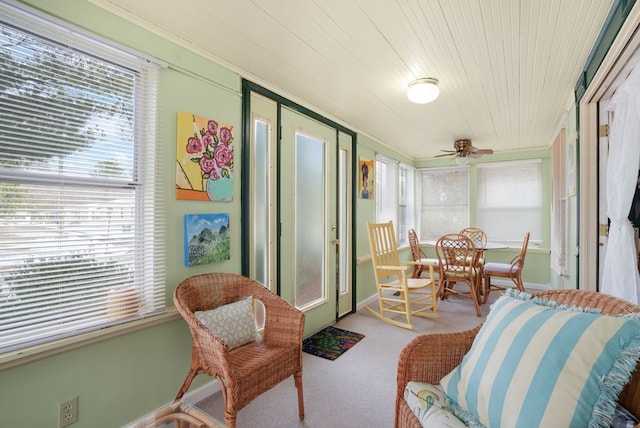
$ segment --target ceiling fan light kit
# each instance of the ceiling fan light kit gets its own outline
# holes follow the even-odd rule
[[[439,95],[438,79],[433,78],[419,78],[409,83],[407,94],[408,99],[413,102],[419,104],[425,104],[434,101]]]
[[[469,158],[466,156],[457,156],[455,159],[456,164],[461,166],[465,166],[469,164],[470,162]]]
[[[454,150],[442,150],[446,154],[438,155],[435,157],[454,156],[456,164],[463,166],[470,164],[470,158],[478,158],[485,154],[492,154],[495,152],[491,149],[481,149],[474,147],[469,139],[461,139],[455,141],[453,145]]]

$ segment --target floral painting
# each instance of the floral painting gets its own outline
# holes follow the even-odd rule
[[[176,176],[176,199],[181,200],[229,201],[233,200],[233,147],[234,143],[233,126],[185,112],[178,112],[177,121],[177,153]]]
[[[185,266],[191,266],[207,264],[219,262],[230,259],[229,214],[189,214],[184,216],[185,238]]]

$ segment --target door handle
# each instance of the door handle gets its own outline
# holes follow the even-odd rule
[[[334,239],[333,241],[332,239],[332,244],[336,245],[340,245],[340,239]]]

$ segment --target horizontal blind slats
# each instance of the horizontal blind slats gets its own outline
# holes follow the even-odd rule
[[[74,32],[0,4],[0,172],[0,346],[0,352],[156,314],[165,309],[163,193],[154,187],[157,164],[161,161],[151,129],[155,128],[156,67]],[[41,30],[46,38],[37,35]]]

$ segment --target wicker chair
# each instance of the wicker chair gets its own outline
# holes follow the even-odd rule
[[[473,301],[476,313],[479,318],[482,315],[479,307],[480,301],[480,279],[478,264],[478,254],[472,240],[462,235],[456,234],[448,234],[439,238],[436,244],[436,252],[439,262],[439,281],[438,294],[442,299],[446,299],[450,293],[469,298]],[[463,291],[456,288],[458,283],[467,283],[469,291]]]
[[[420,246],[419,240],[416,231],[413,229],[408,229],[408,239],[412,255],[413,261],[416,262],[413,269],[412,278],[417,278],[421,277],[423,272],[429,272],[429,265],[432,265],[435,271],[439,268],[437,258],[427,258]]]
[[[489,262],[484,265],[483,274],[483,282],[484,286],[483,293],[483,303],[487,302],[491,291],[497,291],[505,290],[506,287],[493,284],[491,282],[491,277],[498,277],[511,279],[519,291],[525,291],[522,279],[522,274],[530,236],[530,232],[527,232],[524,237],[520,253],[513,258],[510,263],[505,263]]]
[[[226,426],[235,427],[237,413],[259,395],[267,391],[292,375],[298,392],[298,407],[300,420],[304,419],[304,409],[302,379],[302,353],[301,348],[304,325],[304,314],[290,305],[256,281],[237,274],[213,273],[194,276],[181,282],[175,291],[174,300],[176,307],[187,322],[193,337],[193,343],[191,367],[176,398],[180,399],[186,392],[195,376],[202,373],[216,377],[220,384],[224,401]],[[241,346],[230,351],[226,343],[216,336],[194,316],[194,312],[212,309],[241,299],[250,295],[264,305],[265,312],[263,340]]]
[[[404,389],[409,381],[416,381],[434,384],[438,384],[443,377],[461,363],[463,357],[470,349],[474,339],[481,327],[479,325],[473,329],[454,333],[430,334],[417,337],[402,350],[398,362],[395,422],[395,428],[406,427],[421,428],[422,426],[404,400]],[[550,290],[534,293],[534,296],[540,296],[570,305],[595,308],[601,308],[601,313],[615,315],[636,312],[640,312],[640,307],[623,300],[605,294],[588,291],[576,290]],[[640,369],[636,368],[635,373],[620,395],[619,403],[640,419]]]

